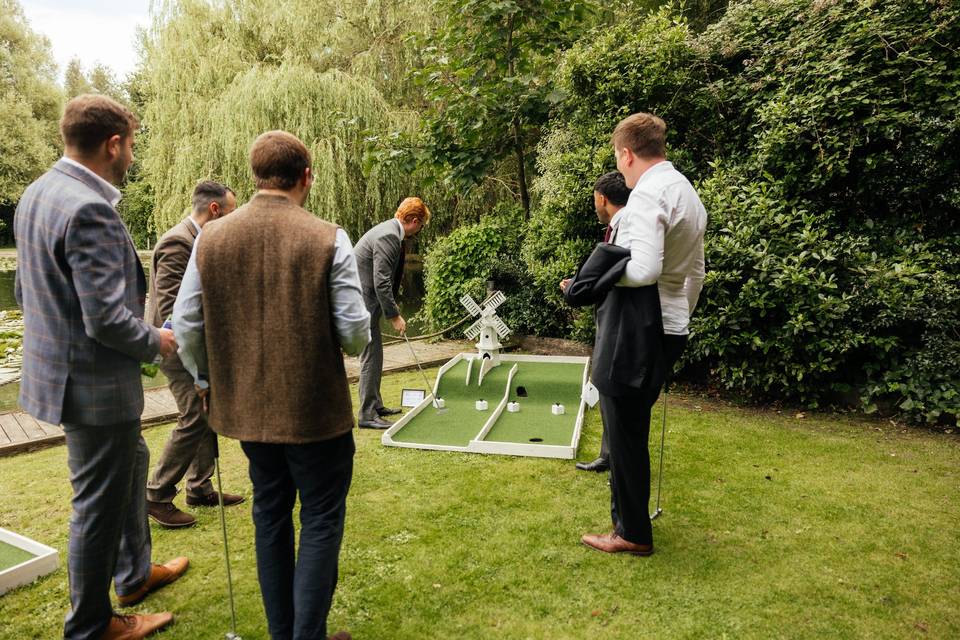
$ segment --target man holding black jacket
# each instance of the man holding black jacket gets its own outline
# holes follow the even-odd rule
[[[703,238],[707,217],[702,203],[689,181],[666,160],[664,120],[647,113],[638,113],[621,120],[611,137],[618,168],[632,190],[626,206],[611,219],[609,244],[600,245],[572,282],[561,285],[570,304],[598,304],[592,381],[600,393],[601,412],[610,450],[612,534],[582,536],[582,543],[600,551],[645,556],[653,554],[652,526],[649,518],[650,466],[648,443],[651,410],[665,378],[684,349],[689,331],[689,319],[697,303],[704,276]]]

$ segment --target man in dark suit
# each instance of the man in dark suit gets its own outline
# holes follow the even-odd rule
[[[249,155],[258,190],[251,201],[229,216],[209,223],[196,241],[174,308],[174,329],[181,345],[181,360],[209,402],[209,423],[216,433],[241,440],[253,486],[253,513],[258,576],[272,640],[324,640],[327,618],[337,582],[338,562],[354,453],[352,405],[341,349],[354,356],[368,343],[370,317],[363,303],[350,237],[341,229],[303,209],[313,181],[310,154],[299,138],[280,130],[259,135]],[[295,555],[293,509],[299,496],[300,541]],[[347,632],[333,634],[335,640],[350,640]]]
[[[605,226],[604,242],[609,242],[612,231],[609,225],[613,217],[626,203],[630,194],[630,190],[626,185],[622,174],[618,171],[611,171],[600,176],[595,183],[593,193],[595,212],[599,222]],[[590,462],[579,462],[575,465],[578,470],[601,472],[609,469],[609,449],[607,433],[604,428],[601,440],[601,449],[598,457]],[[571,280],[567,279],[561,282],[561,290],[565,291]]]
[[[186,503],[190,506],[216,506],[219,498],[210,480],[214,472],[214,455],[216,448],[216,435],[210,430],[192,376],[184,368],[177,353],[163,359],[160,367],[167,378],[179,410],[177,425],[171,433],[154,473],[147,485],[147,514],[166,529],[192,526],[197,519],[173,505],[179,482],[186,476]],[[152,273],[146,318],[156,327],[160,327],[170,317],[195,240],[201,229],[208,222],[229,214],[236,208],[236,196],[230,188],[211,180],[203,180],[196,186],[193,193],[191,214],[164,234],[155,247],[152,260]],[[229,506],[241,503],[243,496],[224,493],[223,504]]]
[[[143,320],[146,280],[132,240],[114,207],[121,197],[117,189],[132,161],[136,119],[128,109],[104,96],[83,95],[68,101],[60,125],[66,155],[24,191],[13,220],[18,252],[15,294],[24,314],[23,363],[19,402],[36,419],[63,424],[73,495],[67,560],[72,608],[64,624],[65,639],[141,638],[173,621],[170,613],[123,616],[114,613],[108,594],[112,579],[121,606],[136,604],[152,591],[178,578],[187,569],[187,558],[178,558],[164,565],[151,565],[151,538],[145,510],[145,486],[149,453],[139,430],[144,402],[139,363],[175,353],[176,345],[172,331],[154,328]]]
[[[689,319],[697,304],[704,276],[703,238],[707,217],[702,203],[689,181],[666,160],[666,126],[662,119],[647,113],[634,113],[616,126],[612,139],[617,166],[631,192],[626,205],[612,217],[609,241],[627,255],[619,279],[598,307],[592,380],[599,392],[604,428],[609,440],[612,534],[581,536],[584,544],[601,551],[646,556],[653,553],[652,527],[649,516],[650,466],[648,443],[651,410],[663,382],[684,349],[689,332]]]
[[[357,243],[355,250],[364,301],[371,316],[371,341],[360,356],[361,366],[359,380],[360,407],[359,412],[359,428],[386,429],[392,425],[382,417],[399,413],[400,409],[385,407],[380,392],[383,363],[382,335],[379,328],[381,315],[386,317],[399,335],[405,333],[406,325],[396,301],[403,272],[405,251],[404,240],[417,234],[430,219],[430,211],[420,198],[410,197],[402,201],[394,218],[379,224],[365,233]]]

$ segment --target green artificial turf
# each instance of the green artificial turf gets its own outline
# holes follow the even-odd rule
[[[491,456],[383,447],[377,430],[356,430],[357,449],[329,630],[347,629],[359,640],[479,640],[798,639],[959,638],[960,630],[960,545],[956,544],[960,514],[960,439],[955,435],[906,429],[878,420],[809,413],[802,419],[772,411],[748,410],[677,392],[670,397],[662,516],[654,522],[656,553],[650,558],[605,555],[580,545],[580,534],[609,530],[609,489],[605,475],[576,471],[572,461],[508,456]],[[64,446],[0,459],[0,524],[57,548],[62,558],[58,571],[0,597],[0,640],[46,640],[59,637],[70,602],[65,559],[71,494]],[[220,640],[230,628],[219,518],[215,508],[198,508],[198,527],[170,532],[152,525],[154,560],[162,561],[186,553],[192,562],[187,575],[126,612],[173,611],[176,621],[158,640]],[[245,495],[249,501],[226,511],[240,635],[246,640],[268,639],[257,579],[247,462],[237,442],[220,438],[224,490]],[[602,424],[596,409],[587,412],[578,459],[595,458]],[[383,377],[382,395],[394,403],[403,387],[422,386],[417,370]],[[145,430],[154,465],[173,426]],[[651,451],[657,467],[660,404],[654,409]]]
[[[35,557],[33,554],[13,545],[0,541],[0,571],[3,571]]]
[[[477,386],[478,363],[474,364],[471,374],[473,382],[469,387],[465,384],[468,365],[463,359],[441,377],[438,394],[445,402],[445,412],[439,412],[431,406],[426,408],[392,437],[398,442],[465,447],[476,437],[505,393],[505,386],[510,368],[506,363],[488,372],[481,386]],[[477,411],[474,403],[479,399],[487,399],[489,407],[487,411]]]
[[[509,400],[520,402],[521,411],[517,413],[503,412],[487,436],[486,441],[570,446],[580,400],[584,364],[545,362],[514,362],[506,360],[486,374],[482,386],[476,385],[479,375],[479,361],[473,364],[470,384],[466,385],[467,362],[462,360],[442,376],[438,393],[445,401],[447,411],[439,413],[432,407],[427,407],[392,437],[397,442],[465,447],[476,437],[506,392],[506,382],[512,367],[518,364],[518,371],[509,390]],[[554,416],[550,408],[555,401],[564,404],[567,412],[564,416]],[[480,399],[488,400],[488,411],[476,411],[475,402]],[[518,397],[518,387],[526,388],[527,397]]]
[[[511,386],[509,400],[520,402],[520,412],[514,413],[504,411],[487,435],[485,441],[571,446],[583,383],[584,363],[518,362],[518,370]],[[551,407],[556,401],[564,405],[566,413],[558,416],[552,414]],[[519,387],[525,388],[528,397],[520,397],[517,392]],[[511,362],[504,362],[501,367],[513,366]]]

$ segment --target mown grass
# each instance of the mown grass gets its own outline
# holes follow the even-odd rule
[[[957,541],[960,518],[960,444],[955,436],[902,430],[886,423],[808,414],[805,419],[726,406],[680,395],[670,405],[663,515],[654,525],[657,552],[649,559],[603,555],[579,545],[579,534],[608,527],[608,490],[604,476],[574,471],[572,462],[383,448],[377,432],[359,431],[354,481],[349,503],[339,586],[329,628],[348,628],[359,639],[453,638],[960,638],[960,552]],[[158,637],[168,639],[221,639],[230,626],[218,519],[215,509],[202,509],[199,527],[186,531],[153,530],[155,559],[189,554],[193,564],[184,579],[148,598],[136,611],[175,611],[177,623]],[[70,492],[63,447],[0,460],[0,524],[65,551]],[[62,568],[50,576],[0,597],[0,639],[56,638],[68,603],[66,571]],[[238,601],[239,631],[245,640],[267,638],[257,583],[249,503],[228,511],[232,562]],[[224,487],[250,495],[244,458],[235,441],[222,442]],[[599,445],[599,413],[591,410],[581,445],[581,459],[592,459]],[[394,404],[402,387],[423,386],[415,372],[385,377],[384,393]],[[160,451],[170,426],[148,429],[145,436],[155,455]]]

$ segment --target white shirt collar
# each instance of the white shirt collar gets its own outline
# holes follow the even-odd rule
[[[661,171],[668,170],[673,168],[672,162],[667,160],[663,160],[648,168],[640,177],[634,188],[639,185],[639,184],[653,175]]]
[[[394,218],[394,219],[397,223],[400,229],[400,237],[401,243],[405,238],[405,231],[403,225],[400,221],[399,219]]]
[[[95,173],[84,165],[68,157],[64,156],[62,159],[73,166],[78,168],[96,180],[109,196],[108,200],[113,207],[116,207],[122,196],[121,192],[113,185]]]

